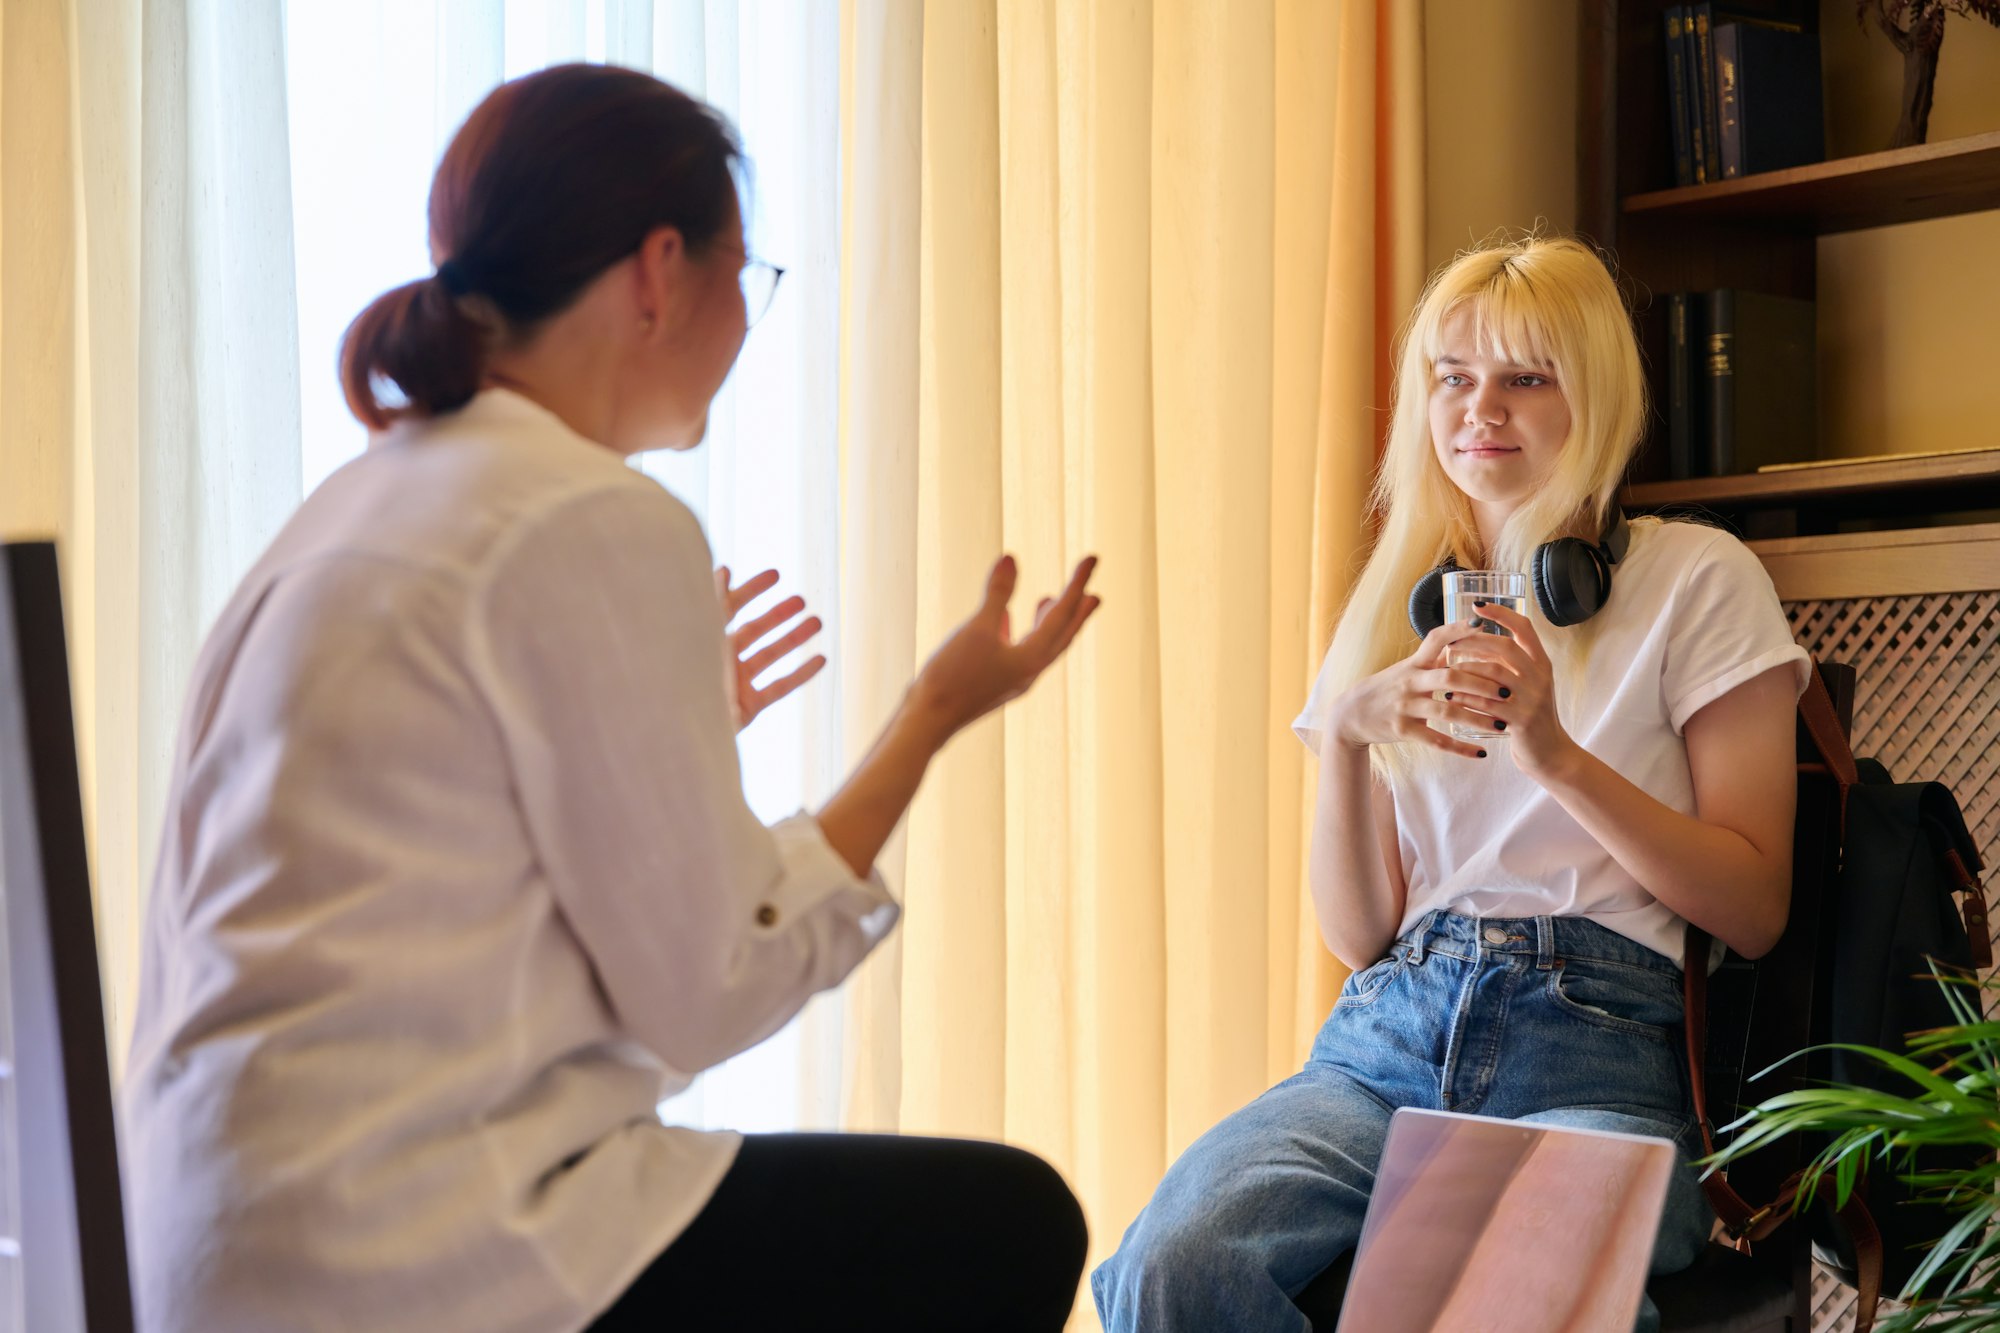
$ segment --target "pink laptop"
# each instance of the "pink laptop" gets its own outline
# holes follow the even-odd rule
[[[1674,1144],[1665,1139],[1404,1108],[1393,1116],[1343,1306],[1339,1333],[1627,1333],[1637,1314],[1675,1160]]]

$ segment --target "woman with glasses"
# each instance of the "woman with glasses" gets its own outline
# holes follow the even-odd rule
[[[434,275],[382,295],[348,329],[340,373],[371,446],[309,496],[223,610],[197,662],[181,728],[146,931],[142,998],[122,1097],[135,1281],[143,1326],[158,1331],[353,1327],[374,1333],[606,1329],[1061,1328],[1084,1261],[1083,1218],[1064,1182],[1040,1159],[997,1144],[859,1136],[706,1133],[662,1126],[653,1108],[698,1072],[760,1041],[849,973],[894,924],[899,910],[872,867],[931,759],[954,733],[1031,686],[1094,612],[1087,561],[1018,641],[1008,631],[1014,564],[997,562],[979,604],[922,669],[874,748],[821,811],[765,827],[744,804],[734,730],[813,668],[759,691],[750,682],[768,663],[724,637],[747,589],[716,589],[704,534],[686,507],[624,461],[641,450],[698,445],[709,406],[779,275],[745,253],[732,131],[708,107],[632,70],[568,65],[505,84],[476,109],[445,152],[430,197]]]

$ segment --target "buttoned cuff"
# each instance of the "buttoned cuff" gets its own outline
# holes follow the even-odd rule
[[[778,880],[751,906],[756,933],[767,936],[783,932],[803,917],[830,914],[852,920],[870,950],[888,934],[900,917],[900,909],[877,869],[860,878],[828,842],[816,818],[803,811],[769,827],[783,867]]]

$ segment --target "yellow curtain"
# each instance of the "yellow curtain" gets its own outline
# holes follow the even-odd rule
[[[850,986],[847,1118],[852,1127],[1003,1137],[1042,1152],[1066,1172],[1090,1213],[1094,1262],[1110,1250],[1174,1156],[1214,1121],[1297,1068],[1342,979],[1318,940],[1303,882],[1313,771],[1287,724],[1303,701],[1364,542],[1364,493],[1386,419],[1392,341],[1423,280],[1422,8],[1395,0],[846,0],[843,39],[843,683],[852,748],[865,744],[926,648],[968,609],[989,560],[1003,547],[1022,558],[1022,619],[1082,553],[1100,552],[1103,609],[1062,668],[1003,716],[962,737],[939,763],[885,866],[907,903],[900,939]]]
[[[200,637],[238,577],[300,498],[298,380],[281,10],[170,0],[9,0],[0,9],[0,539],[57,537],[62,562],[84,807],[90,829],[100,957],[114,1070],[122,1064],[136,991],[144,873],[152,856],[183,685]]]
[[[57,538],[63,572],[83,793],[92,830],[97,919],[114,1063],[122,1062],[121,1022],[137,968],[139,831],[136,719],[124,702],[137,694],[139,664],[127,626],[137,622],[138,523],[134,496],[138,304],[136,198],[138,38],[137,9],[111,0],[26,0],[6,5],[0,21],[0,540]]]

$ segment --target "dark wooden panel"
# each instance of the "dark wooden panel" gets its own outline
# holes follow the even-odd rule
[[[1614,246],[1619,214],[1617,115],[1616,110],[1618,29],[1616,0],[1579,0],[1577,177],[1576,226],[1581,236],[1606,247]]]
[[[1811,235],[1750,227],[1723,222],[1669,218],[1658,215],[1626,215],[1618,229],[1620,266],[1658,295],[1675,291],[1699,292],[1726,287],[1810,299],[1816,295],[1816,241]]]
[[[1674,179],[1672,136],[1664,28],[1665,0],[1630,0],[1618,5],[1616,86],[1618,122],[1616,126],[1617,179],[1620,198],[1672,186]]]

